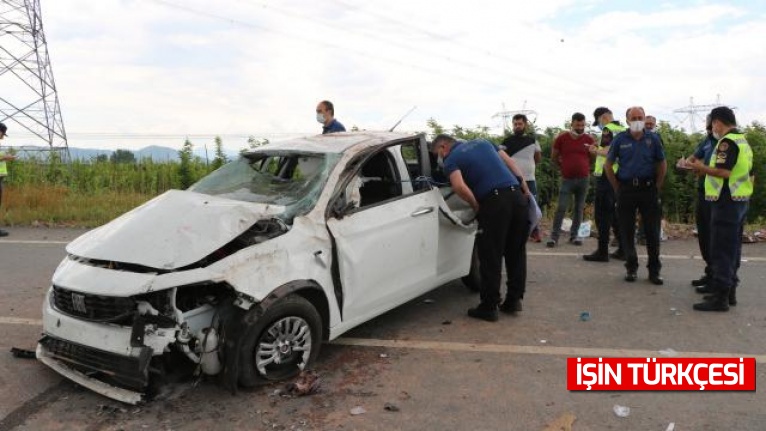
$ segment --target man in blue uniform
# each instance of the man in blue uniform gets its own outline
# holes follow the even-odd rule
[[[322,134],[341,132],[345,132],[346,130],[342,124],[334,118],[334,106],[329,100],[320,101],[316,108],[316,118],[319,123],[323,125],[323,129]]]
[[[632,282],[636,280],[638,264],[635,242],[636,209],[640,214],[646,227],[649,279],[653,284],[660,285],[664,282],[660,275],[661,263],[659,258],[660,242],[660,227],[661,211],[659,194],[665,178],[667,166],[663,147],[657,134],[645,131],[645,110],[637,106],[628,109],[627,120],[630,126],[629,130],[618,134],[612,141],[604,168],[605,173],[617,195],[618,217],[626,261],[626,281]],[[619,171],[615,174],[614,163],[619,163]]]
[[[712,267],[712,277],[707,285],[713,293],[702,302],[693,305],[693,309],[700,311],[728,311],[737,281],[737,270],[741,256],[741,237],[749,200],[753,192],[752,170],[753,166],[753,153],[744,135],[736,129],[736,118],[731,108],[721,106],[713,109],[710,114],[713,135],[718,141],[708,164],[696,159],[691,165],[695,171],[705,175],[705,198],[710,204],[710,263]]]
[[[710,230],[710,204],[705,198],[704,187],[705,175],[698,175],[697,188],[698,193],[697,200],[697,205],[695,211],[695,218],[698,242],[701,255],[705,263],[704,274],[698,279],[692,280],[691,284],[698,289],[698,293],[711,293],[707,286],[711,278],[712,271],[709,256]],[[704,140],[698,144],[693,154],[687,158],[679,160],[678,167],[687,171],[698,160],[702,161],[704,165],[708,165],[717,141],[713,136],[710,116],[708,115],[706,122],[706,126],[707,134]]]
[[[505,258],[508,292],[499,310],[509,313],[521,312],[526,279],[526,241],[529,230],[528,206],[530,192],[519,169],[511,158],[488,141],[480,139],[460,143],[448,135],[440,134],[432,142],[431,151],[436,154],[455,193],[472,206],[476,213],[479,226],[477,241],[481,280],[480,296],[481,302],[477,307],[467,310],[470,317],[491,321],[498,321],[498,306],[501,301],[500,287],[501,281],[501,261]]]

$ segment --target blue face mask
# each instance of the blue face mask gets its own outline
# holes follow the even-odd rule
[[[318,113],[317,112],[316,117],[317,122],[322,123],[326,122],[325,121],[324,114],[322,113]]]
[[[601,131],[603,130],[603,126],[599,123],[597,126],[597,128]]]

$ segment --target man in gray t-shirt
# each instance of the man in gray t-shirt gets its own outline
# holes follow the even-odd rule
[[[537,199],[537,192],[535,176],[536,165],[540,162],[542,155],[541,147],[533,135],[526,134],[528,123],[527,117],[522,114],[515,114],[512,119],[512,134],[505,138],[502,144],[503,150],[513,159],[524,175],[524,179],[532,195]],[[530,236],[534,242],[541,242],[539,228],[535,227]]]

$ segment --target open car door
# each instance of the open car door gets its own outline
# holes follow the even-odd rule
[[[437,252],[439,245],[439,191],[428,187],[415,192],[407,183],[408,174],[400,169],[392,151],[385,149],[367,159],[348,183],[341,199],[348,200],[350,208],[341,215],[328,218],[327,225],[335,241],[339,276],[342,287],[342,302],[343,320],[350,323],[363,321],[380,314],[416,297],[436,286],[437,274]]]

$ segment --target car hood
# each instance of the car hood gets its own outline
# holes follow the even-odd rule
[[[69,254],[90,259],[128,263],[164,270],[177,269],[197,262],[237,237],[259,220],[281,214],[286,209],[282,206],[261,204],[232,200],[185,191],[170,190],[99,228],[86,233],[69,244],[66,249]]]

